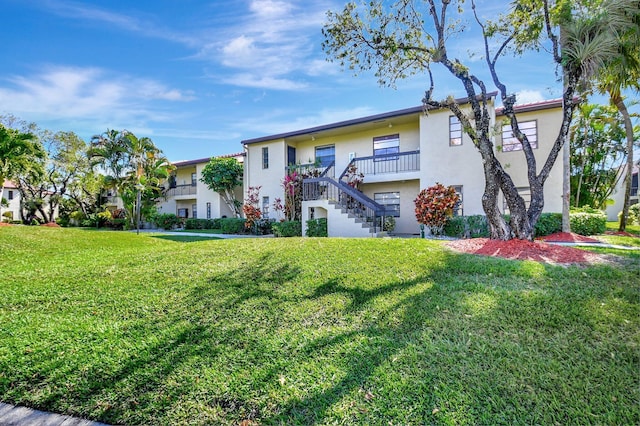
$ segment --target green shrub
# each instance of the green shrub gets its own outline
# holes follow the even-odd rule
[[[301,221],[285,221],[283,222],[279,222],[273,223],[272,227],[273,231],[275,237],[287,237],[302,236],[302,230]]]
[[[70,223],[70,218],[67,216],[60,216],[56,219],[56,223],[61,226],[64,227],[68,227]]]
[[[582,235],[594,235],[604,233],[606,229],[607,216],[602,211],[591,209],[596,212],[586,212],[581,209],[576,211],[572,210],[570,214],[570,224],[572,232]]]
[[[306,235],[308,237],[328,237],[327,222],[327,218],[321,218],[319,219],[313,219],[306,222],[307,226]]]
[[[189,218],[185,220],[184,227],[187,230],[202,229],[201,225],[200,224],[200,219]]]
[[[627,220],[627,224],[630,225],[636,224],[640,225],[640,204],[634,204],[629,207],[629,212]],[[622,215],[622,211],[620,211],[618,215],[618,220],[619,222]]]
[[[540,237],[553,234],[562,231],[562,213],[542,213],[535,227],[534,231],[536,237]]]
[[[471,238],[486,238],[490,236],[489,225],[485,215],[473,215],[471,216],[466,216],[466,220],[468,235]]]
[[[122,218],[113,218],[107,222],[106,225],[108,227],[115,230],[123,230],[126,222],[126,219]]]
[[[150,217],[150,221],[156,226],[163,229],[167,230],[171,230],[176,226],[181,223],[181,219],[176,216],[175,214],[171,213],[164,213],[160,214],[155,214]]]
[[[221,224],[220,230],[221,229],[223,234],[242,234],[246,232],[245,225],[245,219],[239,218],[224,218],[220,220]]]
[[[216,218],[211,220],[211,229],[221,229],[222,225],[222,218]]]
[[[457,216],[455,217],[451,217],[445,224],[443,230],[444,235],[451,237],[458,238],[466,238],[466,218],[463,216]]]
[[[630,206],[629,211],[629,217],[630,225],[634,223],[640,225],[640,204],[635,204]]]
[[[395,229],[396,223],[396,219],[392,216],[386,216],[385,218],[384,216],[383,227],[383,231],[390,232],[391,232]]]
[[[451,217],[445,224],[443,229],[444,235],[457,238],[479,238],[483,237],[485,238],[490,236],[488,221],[484,215],[473,215],[471,216],[463,216]]]

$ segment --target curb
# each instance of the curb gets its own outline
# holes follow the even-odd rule
[[[7,426],[108,426],[107,424],[65,415],[61,415],[32,409],[27,407],[17,406],[0,402],[0,425]]]

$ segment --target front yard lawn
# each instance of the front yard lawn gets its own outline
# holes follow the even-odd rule
[[[615,251],[625,259],[607,264],[568,267],[459,254],[444,249],[441,242],[415,239],[247,239],[187,241],[157,238],[148,234],[26,227],[0,228],[0,270],[0,401],[119,424],[458,424],[640,424],[640,299],[639,251]]]

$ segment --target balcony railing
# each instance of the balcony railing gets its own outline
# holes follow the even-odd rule
[[[286,167],[286,173],[289,174],[294,171],[305,176],[314,177],[335,177],[335,170],[334,166],[335,162],[331,162],[327,167],[323,167],[317,163],[300,164],[292,165]]]
[[[174,187],[167,190],[166,195],[167,197],[171,197],[187,195],[193,195],[197,194],[197,186],[189,184],[187,185],[178,185]]]
[[[412,151],[386,154],[363,157],[357,157],[352,160],[350,164],[354,164],[357,168],[357,171],[365,175],[377,175],[420,171],[420,150]],[[340,181],[344,177],[349,167],[347,167],[340,177]]]

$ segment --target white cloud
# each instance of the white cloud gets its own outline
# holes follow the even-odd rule
[[[378,112],[369,107],[356,107],[349,109],[329,109],[319,110],[316,114],[296,117],[296,111],[288,109],[271,110],[267,111],[261,116],[252,116],[236,122],[235,126],[245,132],[252,131],[261,136],[305,129],[358,118],[374,114]]]
[[[198,45],[198,39],[187,34],[172,31],[165,27],[160,26],[157,22],[151,22],[132,16],[113,12],[80,2],[53,0],[48,0],[41,3],[47,8],[57,15],[84,21],[93,21],[100,22],[132,32],[140,33],[148,37],[163,39],[194,46]]]
[[[95,68],[49,67],[44,69],[41,73],[27,76],[18,76],[7,78],[5,84],[0,83],[0,110],[7,110],[19,115],[30,116],[36,114],[44,119],[94,120],[100,122],[113,122],[122,121],[130,123],[138,123],[150,120],[163,120],[169,118],[166,114],[160,112],[151,106],[150,101],[187,101],[195,98],[192,94],[169,88],[158,82],[118,75],[109,75],[106,71]]]
[[[239,73],[223,79],[227,83],[248,87],[256,87],[279,90],[300,90],[308,87],[307,83],[301,80],[306,76],[318,76],[333,68],[328,65],[317,59],[320,32],[329,4],[325,1],[311,3],[307,2],[276,0],[253,0],[249,6],[249,12],[241,22],[231,27],[221,28],[217,35],[223,40],[218,43],[205,43],[197,56],[215,61],[225,66],[233,73]]]
[[[244,73],[240,74],[237,74],[224,80],[225,82],[233,85],[245,87],[280,90],[300,90],[305,88],[308,86],[303,82],[299,82],[284,78],[280,78],[272,76],[249,73]]]
[[[546,99],[540,91],[532,90],[526,90],[526,89],[516,93],[516,100],[518,105],[531,103],[540,102]]]

